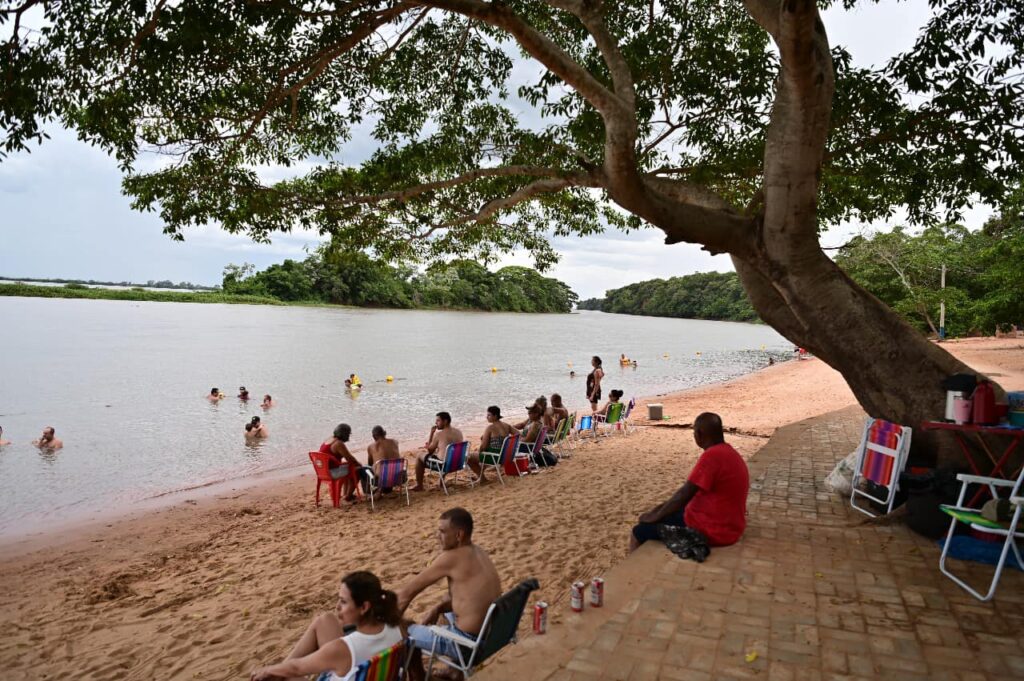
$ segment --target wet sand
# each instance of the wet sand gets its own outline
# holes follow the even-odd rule
[[[676,490],[698,454],[686,425],[702,410],[717,411],[735,432],[727,437],[745,456],[753,455],[777,427],[855,403],[842,377],[818,360],[785,362],[731,382],[647,400],[663,403],[669,419],[652,428],[640,417],[635,433],[586,444],[553,471],[471,489],[461,485],[449,498],[436,489],[413,495],[411,507],[392,495],[372,514],[367,503],[340,509],[313,506],[313,475],[182,501],[173,507],[87,529],[80,528],[0,549],[0,657],[8,679],[242,679],[254,666],[282,657],[316,611],[333,607],[338,576],[355,569],[372,569],[390,586],[398,586],[424,567],[437,551],[434,530],[439,513],[456,504],[470,509],[476,520],[475,540],[491,553],[507,587],[531,575],[542,582],[539,596],[555,603],[565,599],[570,582],[602,573],[624,558],[628,530],[637,515]],[[991,373],[1008,387],[1024,388],[1024,341],[981,339],[946,344],[953,352],[980,371]],[[442,593],[438,586],[418,597],[409,614],[423,613]]]

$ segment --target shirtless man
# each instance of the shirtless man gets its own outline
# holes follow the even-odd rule
[[[488,424],[482,435],[478,452],[469,454],[467,461],[469,467],[477,477],[477,481],[483,484],[487,483],[484,473],[484,469],[480,464],[480,454],[483,452],[496,453],[501,451],[502,444],[507,436],[515,432],[514,428],[503,422],[499,406],[488,406],[486,417]]]
[[[269,431],[265,425],[261,423],[261,419],[257,416],[253,416],[250,423],[253,428],[251,430],[254,438],[265,438],[269,436]]]
[[[207,397],[208,400],[213,403],[216,403],[223,399],[224,395],[220,393],[218,388],[215,387],[211,389],[210,393]]]
[[[418,453],[415,467],[416,485],[410,491],[424,491],[423,481],[426,468],[426,460],[431,457],[437,459],[444,456],[449,444],[464,441],[462,432],[451,425],[451,417],[449,412],[437,412],[434,428],[432,427],[428,441],[425,445],[425,452]]]
[[[445,617],[444,628],[476,640],[490,604],[501,595],[501,582],[493,563],[486,552],[472,542],[473,518],[464,508],[454,507],[441,514],[438,529],[438,536],[442,552],[426,569],[398,590],[398,606],[403,613],[417,595],[443,578],[447,578],[448,594],[421,619],[421,624],[410,624],[407,633],[415,648],[429,651],[434,645],[434,636],[430,628],[443,613]],[[416,681],[424,678],[424,672],[421,655],[413,654],[409,668],[410,678]],[[438,638],[434,653],[458,658],[455,647],[448,639]]]
[[[33,445],[43,449],[57,450],[63,448],[63,442],[59,439],[55,438],[55,430],[51,425],[43,429],[41,438],[33,441]]]
[[[556,426],[562,419],[567,419],[569,416],[569,412],[564,406],[560,394],[555,393],[551,395],[550,402],[550,407],[552,427]]]
[[[3,432],[3,428],[1,426],[0,428],[0,446],[8,445],[11,444],[10,441],[4,440],[2,436]]]
[[[372,430],[373,443],[367,447],[367,466],[360,468],[361,473],[363,468],[373,469],[374,473],[378,472],[375,463],[387,460],[393,460],[401,458],[397,440],[388,438],[385,429],[377,424]],[[368,480],[366,476],[361,476],[363,480],[364,490],[368,490]],[[381,491],[388,494],[392,488],[385,488]]]

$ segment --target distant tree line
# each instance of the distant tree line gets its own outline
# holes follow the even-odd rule
[[[579,297],[563,282],[543,276],[531,268],[511,266],[492,272],[478,262],[462,260],[432,266],[422,273],[406,266],[392,266],[374,259],[362,252],[338,252],[323,246],[301,261],[289,259],[258,272],[252,264],[229,264],[224,270],[222,289],[225,294],[265,296],[284,301],[303,301],[373,307],[471,309],[493,311],[532,312],[570,312]]]
[[[157,288],[181,290],[197,290],[216,291],[217,287],[196,284],[186,281],[176,283],[169,280],[149,280],[144,284],[127,281],[110,281],[52,278],[40,278],[8,277],[0,276],[0,281],[25,282],[34,282],[99,286],[115,286],[149,288]]]
[[[607,291],[603,299],[592,299],[581,301],[578,305],[579,309],[628,314],[715,320],[742,321],[746,322],[759,320],[735,273],[706,272],[667,279],[654,279]]]
[[[988,221],[981,230],[972,232],[961,225],[943,224],[931,226],[915,236],[898,227],[891,232],[855,237],[839,251],[835,260],[851,277],[921,330],[931,334],[938,334],[940,301],[946,301],[946,335],[988,334],[1011,325],[1024,326],[1024,202],[1019,191],[1018,196],[1004,207],[1001,214]],[[945,289],[941,287],[943,264],[946,268]]]

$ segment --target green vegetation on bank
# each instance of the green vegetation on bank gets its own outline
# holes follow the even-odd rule
[[[120,286],[125,287],[169,289],[217,291],[217,287],[194,284],[188,281],[174,282],[170,280],[148,280],[145,284],[126,281],[114,281],[50,278],[24,278],[0,276],[0,282],[9,282],[33,284],[37,283],[94,286]]]
[[[12,296],[58,298],[101,299],[163,302],[212,303],[247,304],[266,304],[281,305],[281,301],[265,296],[227,294],[218,292],[199,291],[195,292],[161,291],[148,290],[143,288],[123,289],[92,288],[79,284],[70,284],[63,286],[38,286],[27,284],[14,284],[0,283],[0,296]]]
[[[577,308],[615,313],[714,320],[751,322],[759,320],[735,273],[708,272],[664,279],[650,280],[607,291],[604,299],[591,299],[580,302]]]
[[[988,334],[1012,324],[1024,326],[1024,190],[1018,190],[1016,199],[1006,204],[1000,215],[989,220],[981,230],[972,232],[960,225],[946,224],[929,227],[916,236],[899,227],[890,232],[856,237],[838,251],[836,261],[851,277],[916,327],[931,334],[938,334],[940,301],[946,302],[946,335]],[[942,266],[946,267],[945,289],[941,288]]]
[[[555,279],[542,276],[532,268],[509,266],[492,273],[476,261],[460,260],[431,266],[424,273],[405,266],[392,266],[359,252],[336,252],[325,246],[314,251],[303,261],[287,260],[259,272],[251,265],[229,265],[224,269],[223,292],[229,294],[264,296],[287,302],[302,301],[372,307],[464,309],[521,312],[570,312],[578,297],[567,285]]]

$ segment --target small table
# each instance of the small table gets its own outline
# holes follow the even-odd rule
[[[961,424],[933,421],[928,421],[921,424],[922,430],[943,430],[951,432],[964,454],[972,471],[976,475],[984,475],[975,463],[965,438],[968,433],[974,433],[979,444],[994,466],[987,477],[1001,477],[1005,479],[1010,479],[1002,470],[1013,453],[1024,439],[1024,428],[1018,428],[993,425]],[[998,460],[982,438],[981,434],[1002,435],[1012,439]],[[977,502],[984,489],[980,489],[973,497],[970,504],[972,506]]]

